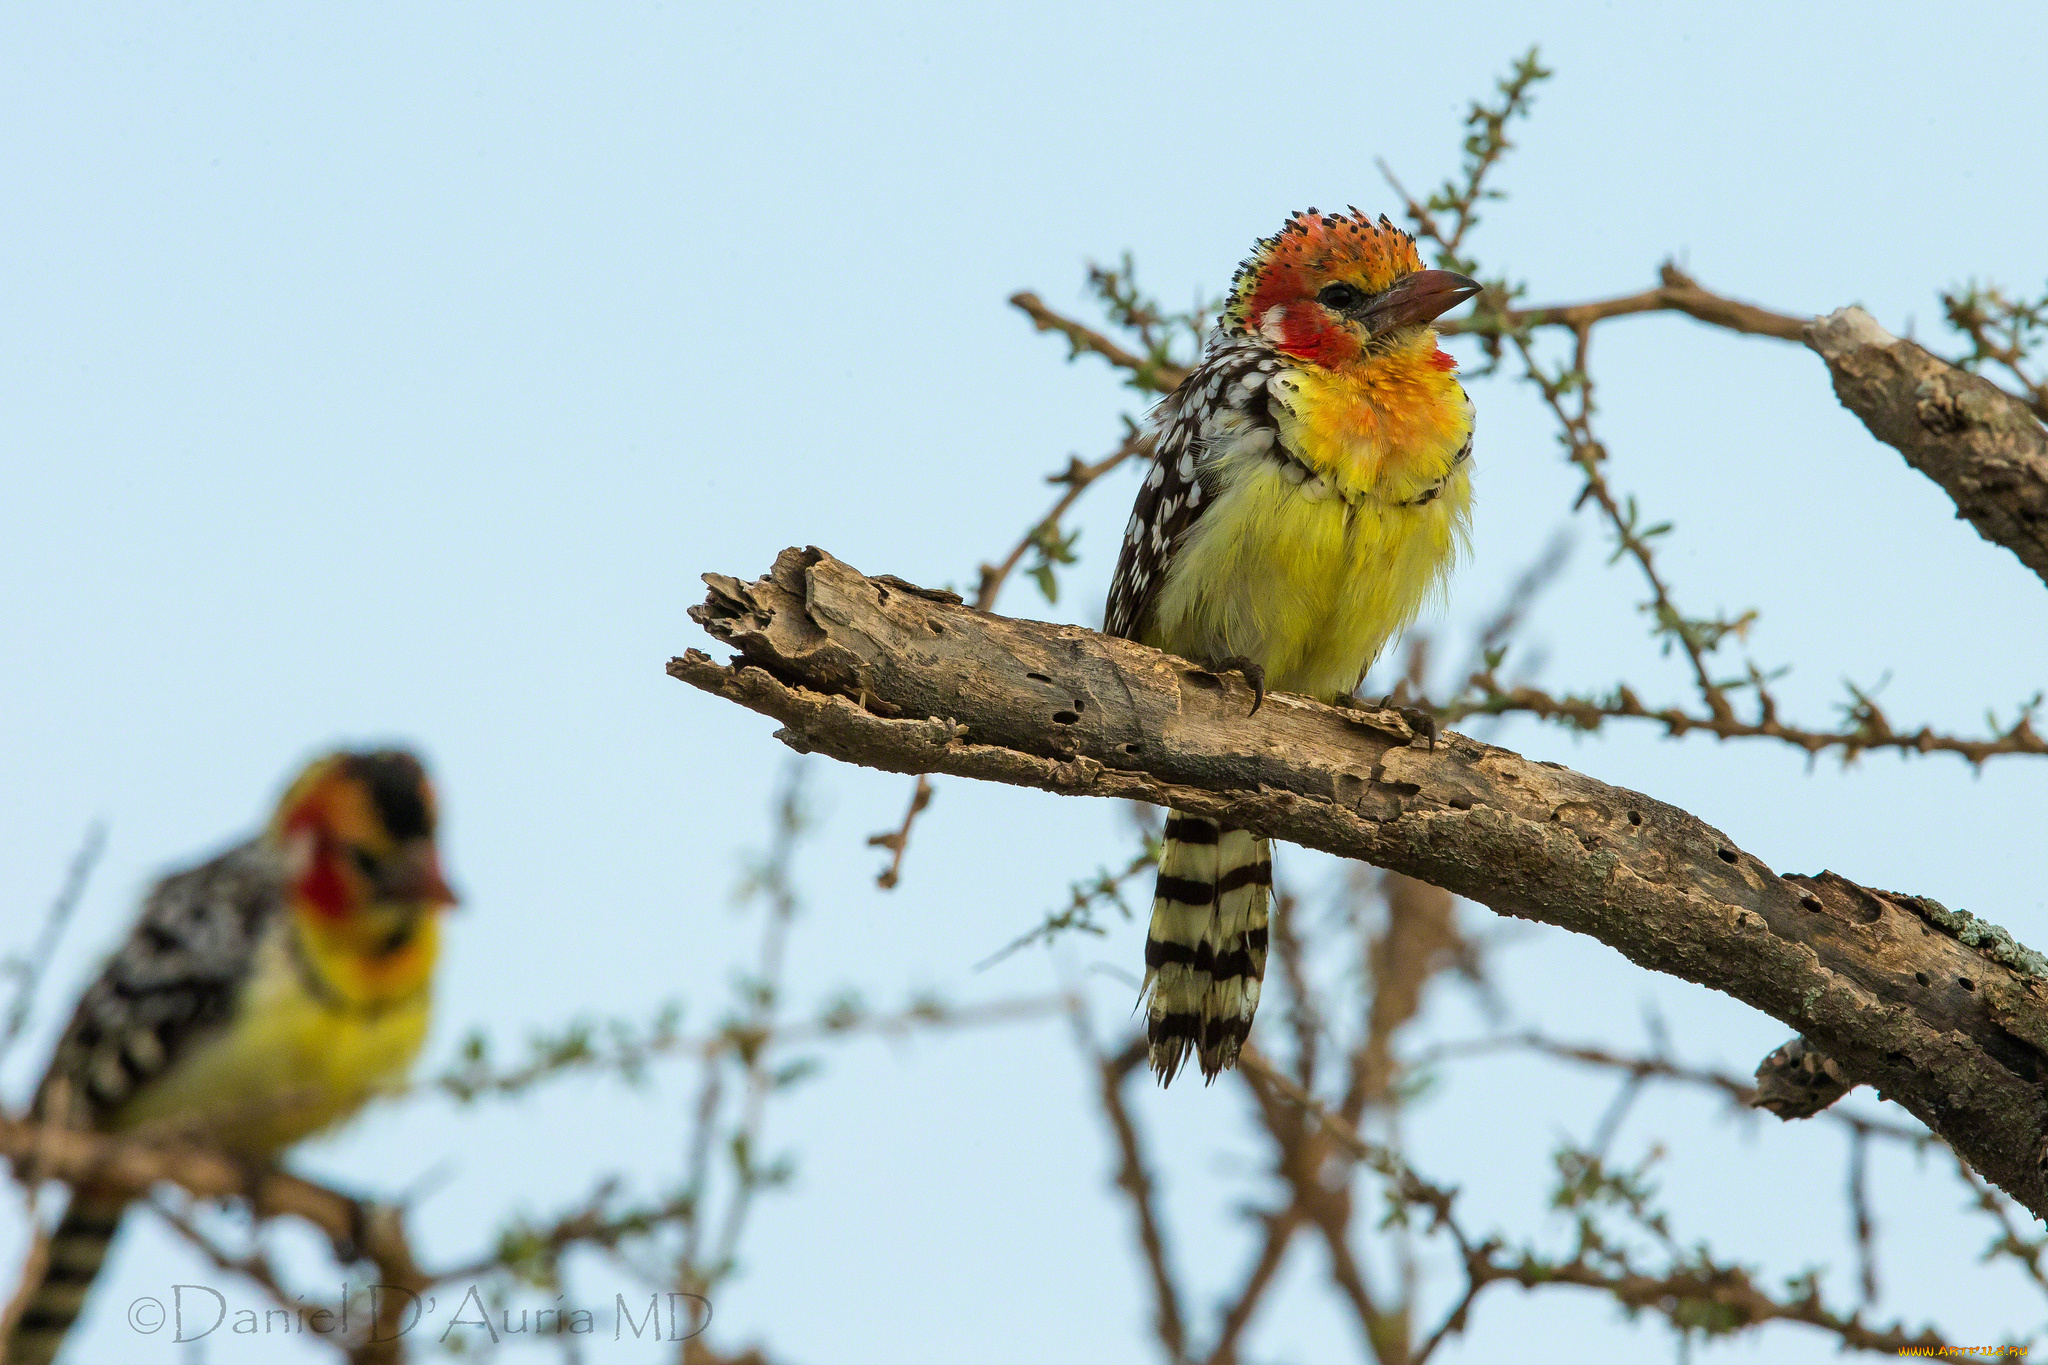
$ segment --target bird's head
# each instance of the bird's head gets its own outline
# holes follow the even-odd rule
[[[1223,326],[1230,335],[1261,338],[1278,351],[1309,364],[1333,370],[1370,356],[1407,348],[1436,348],[1430,322],[1480,291],[1480,284],[1456,272],[1423,268],[1413,239],[1383,216],[1376,222],[1354,208],[1347,217],[1310,210],[1294,214],[1273,237],[1261,239],[1237,272],[1223,316]]]
[[[401,947],[423,916],[457,901],[441,872],[435,843],[436,809],[433,789],[418,758],[401,750],[332,753],[310,764],[293,783],[280,803],[269,833],[281,855],[292,905],[303,917],[336,932],[347,927],[367,937],[392,936],[389,952]],[[366,941],[360,948],[375,953],[378,944]]]

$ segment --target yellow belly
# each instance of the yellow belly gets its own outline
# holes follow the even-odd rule
[[[1388,640],[1407,625],[1447,572],[1461,544],[1471,490],[1464,465],[1454,466],[1439,495],[1419,505],[1401,506],[1370,495],[1345,498],[1334,483],[1296,481],[1264,455],[1228,456],[1218,463],[1223,491],[1189,531],[1159,598],[1143,642],[1203,662],[1245,657],[1264,667],[1266,687],[1331,700],[1351,692]]]
[[[377,1009],[345,1008],[307,989],[279,934],[264,943],[230,1025],[222,1033],[200,1044],[142,1090],[117,1115],[115,1127],[189,1133],[254,1157],[272,1154],[351,1115],[372,1096],[402,1081],[424,1039],[429,1017],[428,994],[424,989]]]

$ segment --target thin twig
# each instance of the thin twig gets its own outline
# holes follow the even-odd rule
[[[1720,328],[1742,334],[1767,336],[1799,344],[1809,319],[1777,312],[1721,295],[1704,288],[1669,261],[1660,268],[1661,286],[1634,294],[1570,304],[1504,309],[1472,319],[1446,319],[1433,324],[1444,335],[1504,336],[1539,328],[1562,328],[1577,333],[1589,330],[1593,324],[1616,318],[1673,311]]]
[[[2044,1296],[2048,1296],[2048,1246],[2048,1234],[2041,1233],[2038,1222],[2030,1233],[2024,1233],[2011,1213],[2011,1201],[1998,1190],[1983,1180],[1959,1154],[1952,1154],[1960,1177],[1973,1192],[1973,1206],[1993,1219],[1999,1227],[1999,1235],[1985,1253],[1986,1258],[2001,1256],[2013,1259]]]
[[[6,1012],[4,1028],[0,1028],[0,1060],[4,1058],[22,1034],[32,1013],[35,995],[63,933],[77,909],[92,872],[104,852],[106,833],[104,823],[96,822],[89,827],[83,841],[68,866],[64,882],[46,914],[34,944],[25,955],[10,955],[0,966],[0,973],[15,978],[15,992]]]
[[[982,563],[974,606],[979,611],[992,611],[1001,591],[1027,552],[1057,530],[1063,516],[1092,484],[1133,456],[1149,449],[1149,436],[1136,430],[1128,434],[1117,450],[1091,464],[1072,456],[1067,470],[1048,476],[1046,482],[1065,485],[1065,491],[1043,516],[1028,529],[999,564]],[[867,844],[891,851],[890,863],[877,875],[877,886],[887,891],[899,884],[904,857],[916,818],[930,804],[933,788],[927,775],[918,776],[904,816],[897,829],[870,835]]]
[[[912,828],[917,817],[929,804],[934,791],[928,775],[919,775],[916,779],[912,795],[901,823],[895,831],[887,831],[871,835],[867,841],[869,846],[886,848],[891,854],[890,862],[876,877],[876,885],[883,890],[893,889],[899,882],[904,855]]]
[[[1026,552],[1049,532],[1057,529],[1063,516],[1093,483],[1136,455],[1149,451],[1151,443],[1150,435],[1140,429],[1128,433],[1117,449],[1096,462],[1086,463],[1072,456],[1068,468],[1046,478],[1048,483],[1064,485],[1066,491],[1054,502],[1048,512],[1029,528],[999,565],[982,564],[974,606],[976,610],[989,611],[994,609],[998,596]]]
[[[1291,1202],[1285,1209],[1258,1214],[1265,1231],[1260,1249],[1241,1288],[1225,1302],[1216,1340],[1207,1358],[1206,1365],[1234,1365],[1238,1358],[1238,1345],[1268,1290],[1273,1284],[1295,1234],[1305,1223],[1307,1217],[1297,1202]]]
[[[1148,1056],[1146,1039],[1136,1038],[1115,1056],[1102,1056],[1084,1035],[1083,1042],[1098,1064],[1100,1100],[1117,1141],[1120,1161],[1115,1184],[1129,1197],[1138,1225],[1139,1241],[1152,1282],[1155,1305],[1155,1328],[1169,1361],[1177,1365],[1188,1360],[1185,1321],[1166,1249],[1164,1232],[1155,1207],[1153,1182],[1145,1162],[1139,1135],[1123,1099],[1123,1086]]]
[[[1514,1048],[1598,1068],[1619,1071],[1639,1080],[1663,1080],[1711,1089],[1728,1099],[1732,1108],[1747,1115],[1757,1092],[1750,1079],[1726,1072],[1683,1065],[1661,1055],[1643,1056],[1624,1054],[1597,1047],[1558,1042],[1533,1031],[1437,1045],[1415,1056],[1410,1066],[1421,1070],[1440,1060],[1489,1054]],[[1902,1142],[1920,1149],[1940,1141],[1925,1129],[1864,1117],[1842,1109],[1832,1108],[1822,1111],[1829,1118],[1865,1134]]]
[[[1007,300],[1031,318],[1037,330],[1057,332],[1069,341],[1071,358],[1090,353],[1102,356],[1115,368],[1129,373],[1134,377],[1144,376],[1145,385],[1162,394],[1171,392],[1185,377],[1185,370],[1169,365],[1148,367],[1148,360],[1127,350],[1100,332],[1067,318],[1045,306],[1035,293],[1020,291]]]
[[[1847,1193],[1852,1219],[1852,1231],[1858,1259],[1861,1302],[1866,1307],[1873,1306],[1879,1297],[1875,1244],[1875,1226],[1869,1199],[1867,1179],[1867,1153],[1869,1133],[1853,1127],[1850,1133],[1850,1150],[1847,1173]]]
[[[1891,751],[1920,754],[1951,753],[1976,766],[1996,756],[2048,756],[2048,740],[2032,724],[2038,702],[2022,704],[2016,723],[1985,738],[1936,732],[1926,725],[1912,731],[1897,731],[1866,694],[1853,697],[1845,706],[1852,724],[1840,730],[1814,730],[1778,720],[1776,701],[1760,679],[1751,679],[1759,699],[1756,718],[1706,714],[1674,706],[1648,708],[1630,687],[1619,685],[1603,697],[1553,693],[1526,684],[1504,685],[1490,669],[1471,673],[1462,693],[1439,704],[1415,699],[1449,724],[1476,715],[1525,714],[1592,732],[1607,720],[1645,720],[1661,726],[1671,738],[1698,731],[1726,739],[1762,738],[1784,742],[1815,756],[1836,749],[1847,762],[1866,752]]]

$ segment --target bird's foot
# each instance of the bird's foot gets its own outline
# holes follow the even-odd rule
[[[275,1211],[269,1207],[265,1197],[271,1189],[271,1181],[282,1169],[274,1159],[241,1153],[230,1153],[229,1157],[236,1169],[241,1187],[241,1196],[247,1202],[254,1217],[260,1220]]]
[[[1217,674],[1238,672],[1254,692],[1254,702],[1247,717],[1255,715],[1262,705],[1266,694],[1264,668],[1245,656],[1233,656],[1216,664],[1210,671]]]
[[[1437,718],[1430,712],[1419,708],[1396,704],[1396,694],[1390,693],[1379,702],[1379,710],[1395,712],[1416,735],[1426,740],[1428,749],[1433,751],[1442,732]]]

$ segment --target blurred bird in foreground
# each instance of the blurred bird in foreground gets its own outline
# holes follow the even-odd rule
[[[1241,671],[1254,690],[1254,712],[1269,688],[1335,702],[1350,696],[1375,658],[1441,583],[1466,534],[1473,411],[1431,323],[1481,289],[1465,275],[1423,268],[1412,238],[1382,218],[1309,211],[1295,215],[1243,263],[1200,363],[1153,414],[1154,459],[1131,515],[1108,602],[1105,631],[1176,654],[1213,671]],[[1269,841],[1206,816],[1174,811],[1167,820],[1145,960],[1150,1064],[1167,1083],[1193,1051],[1208,1080],[1234,1064],[1253,1020],[1266,956],[1272,863]]]
[[[407,752],[334,753],[311,764],[290,786],[263,834],[155,885],[130,936],[83,996],[34,1099],[33,1117],[46,1124],[154,1139],[199,1142],[257,1163],[355,1113],[371,1096],[403,1079],[426,1034],[440,910],[456,901],[437,862],[435,796],[420,762]],[[75,1187],[61,1221],[35,1252],[0,1333],[5,1365],[43,1365],[54,1357],[81,1308],[124,1212],[125,1196],[85,1184]]]

